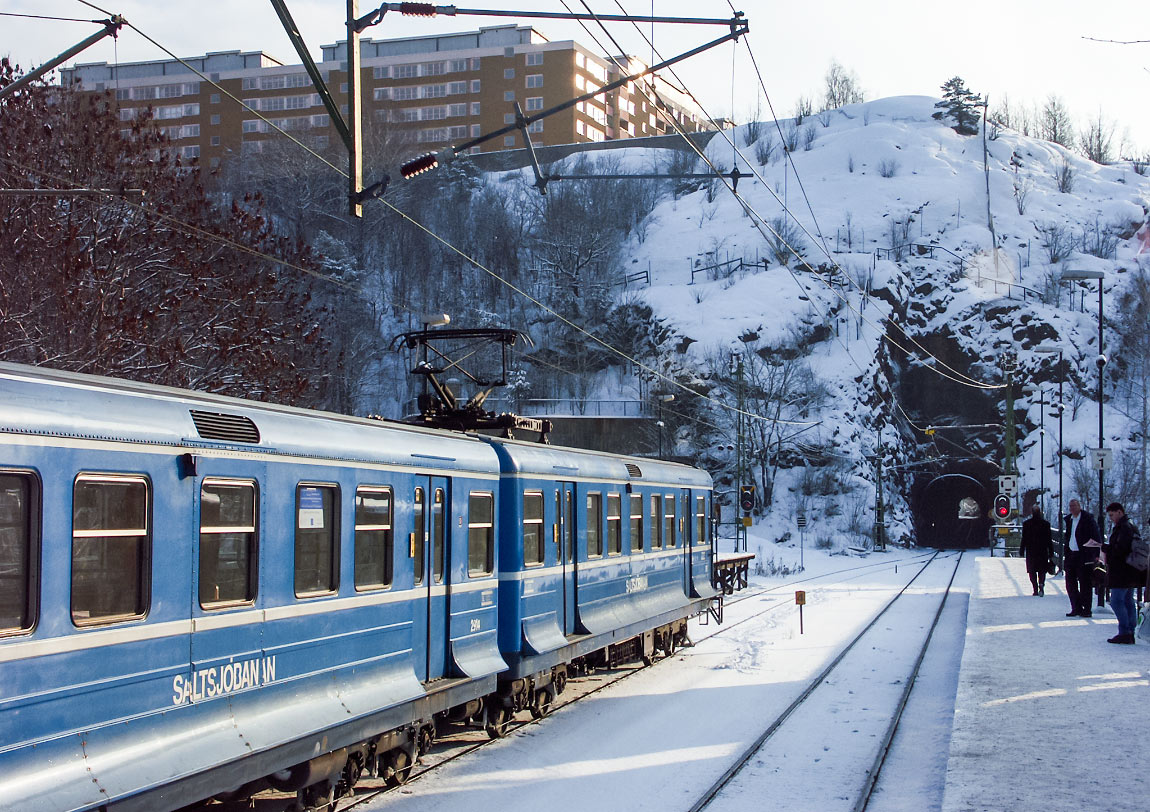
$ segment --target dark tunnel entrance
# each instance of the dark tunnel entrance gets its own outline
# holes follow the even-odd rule
[[[998,472],[996,466],[972,461],[938,474],[928,474],[917,477],[912,487],[911,500],[917,539],[920,546],[947,549],[964,549],[987,546],[991,522],[989,515],[995,493],[990,483],[995,483]]]

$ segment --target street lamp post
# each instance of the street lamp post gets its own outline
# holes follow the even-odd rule
[[[1063,386],[1066,376],[1063,367],[1063,351],[1061,347],[1045,344],[1041,344],[1035,348],[1035,352],[1042,354],[1052,354],[1057,353],[1058,357],[1059,385],[1057,409],[1059,425],[1058,454],[1058,475],[1059,479],[1058,492],[1058,504],[1059,532],[1061,532],[1064,500],[1063,477],[1064,450],[1063,445],[1063,414],[1065,406],[1063,396]]]
[[[1093,279],[1098,281],[1098,355],[1096,361],[1098,368],[1098,386],[1097,391],[1099,450],[1105,448],[1104,425],[1104,404],[1103,399],[1104,371],[1107,360],[1104,351],[1103,279],[1105,274],[1101,271],[1079,270],[1066,270],[1061,275],[1061,279],[1075,281]],[[1102,532],[1105,500],[1104,493],[1105,471],[1100,460],[1099,469],[1098,520],[1100,531]]]
[[[657,412],[657,420],[656,425],[658,429],[659,453],[659,457],[663,458],[663,432],[665,424],[662,417],[662,409],[664,403],[674,401],[675,397],[674,394],[656,394]]]

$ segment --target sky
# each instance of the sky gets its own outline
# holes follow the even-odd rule
[[[1080,4],[1062,0],[1015,0],[1006,14],[1002,2],[969,0],[960,7],[898,0],[869,3],[827,0],[770,4],[758,1],[735,3],[750,23],[748,42],[722,45],[683,63],[678,76],[711,115],[745,120],[763,102],[747,46],[761,70],[771,104],[779,117],[791,115],[800,96],[821,97],[823,79],[832,60],[855,72],[868,99],[905,95],[939,95],[939,86],[953,75],[961,76],[972,91],[989,97],[992,108],[1007,96],[1013,105],[1038,103],[1057,93],[1081,122],[1100,113],[1142,154],[1150,150],[1150,43],[1120,44],[1087,40],[1150,40],[1150,23],[1130,24],[1145,17],[1137,0],[1096,0],[1085,15]],[[94,5],[122,15],[142,32],[182,57],[229,50],[262,50],[290,64],[298,61],[270,3],[259,0],[100,0]],[[25,68],[48,60],[96,30],[91,23],[0,16],[0,50]],[[286,0],[314,56],[321,46],[343,38],[346,4],[336,0]],[[420,20],[391,13],[364,35],[376,39],[444,33],[517,22],[514,18],[462,16]],[[587,0],[594,12],[728,18],[732,8],[721,0],[702,3],[683,0]],[[130,61],[167,58],[165,54],[135,31],[125,30],[116,41],[106,40],[85,51],[77,62]],[[723,26],[657,25],[654,32],[655,46],[666,58],[725,34]],[[0,0],[0,12],[88,19],[105,16],[78,0]],[[528,21],[552,40],[575,39],[594,49],[595,39],[577,23],[547,20]],[[507,0],[503,3],[457,4],[461,8],[491,8],[565,12],[563,0]],[[608,28],[625,51],[650,57],[650,47],[630,23],[613,23]],[[360,0],[361,15],[375,7],[371,0]],[[577,0],[565,0],[573,11],[584,10]],[[600,29],[592,31],[612,51]]]

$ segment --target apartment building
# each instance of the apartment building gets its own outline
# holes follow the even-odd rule
[[[531,115],[646,68],[636,57],[604,57],[571,40],[553,42],[529,25],[484,27],[472,32],[386,40],[361,39],[361,94],[365,133],[400,133],[412,152],[438,150],[489,133],[514,121],[514,101]],[[213,169],[229,156],[259,153],[280,136],[277,126],[318,150],[337,145],[339,137],[302,64],[287,65],[263,52],[216,52],[183,60],[211,80],[207,82],[179,60],[81,64],[61,70],[62,84],[88,91],[113,91],[120,121],[129,122],[149,108],[183,155]],[[529,126],[533,143],[547,145],[593,142],[705,129],[703,117],[687,96],[659,78],[624,85]],[[347,91],[346,40],[323,46],[318,66],[337,103],[346,111]],[[518,132],[487,141],[473,150],[492,151],[523,147]],[[243,100],[243,107],[227,95]]]

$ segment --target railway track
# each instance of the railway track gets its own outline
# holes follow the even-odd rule
[[[944,608],[963,555],[958,554],[942,589],[941,578],[933,577],[941,591],[931,622],[916,646],[908,646],[898,638],[913,628],[915,617],[921,617],[921,601],[901,616],[891,610],[906,602],[911,589],[941,556],[935,553],[913,577],[771,723],[689,807],[689,812],[740,806],[738,796],[753,792],[757,807],[819,810],[838,809],[863,812],[871,799],[920,668]],[[810,789],[834,785],[833,799]],[[857,776],[852,792],[844,788],[844,775]],[[808,735],[811,729],[821,730],[818,737]],[[876,650],[890,655],[875,658]]]
[[[842,584],[873,575],[877,571],[913,566],[924,560],[933,560],[937,553],[927,553],[893,561],[877,561],[818,574],[793,578],[783,583],[749,591],[727,598],[728,620],[722,625],[695,627],[692,638],[694,644],[728,633],[751,621],[793,605],[793,589],[802,586],[810,587],[829,582]],[[481,728],[465,728],[442,737],[413,769],[406,786],[421,780],[434,780],[435,773],[447,765],[468,757],[500,740],[491,740]],[[651,667],[658,667],[671,658],[662,657],[648,667],[638,663],[569,679],[566,692],[552,706],[551,713],[595,695]],[[211,812],[281,812],[294,809],[294,796],[270,792],[255,796],[251,804],[215,804],[205,808]],[[387,787],[380,781],[365,778],[357,785],[355,795],[339,799],[333,809],[339,812],[364,808],[387,793],[403,792],[403,787]],[[524,718],[522,714],[512,721],[507,737],[536,724],[542,719]],[[755,601],[764,602],[762,606],[752,608],[746,605]],[[741,604],[740,612],[730,614],[730,608]]]

